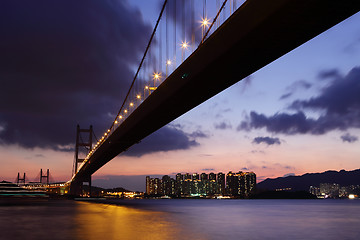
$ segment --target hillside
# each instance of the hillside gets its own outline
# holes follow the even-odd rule
[[[295,176],[281,177],[273,179],[267,179],[257,184],[257,188],[263,190],[273,190],[277,189],[290,188],[294,191],[308,191],[310,186],[319,187],[320,183],[336,183],[342,186],[356,185],[360,185],[360,169],[355,169],[357,170],[347,171],[343,170],[339,171],[328,171],[321,173],[307,173],[303,175],[299,176]]]

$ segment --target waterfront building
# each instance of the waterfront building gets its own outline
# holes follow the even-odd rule
[[[240,171],[239,172],[235,174],[235,181],[237,181],[237,183],[235,185],[237,189],[236,190],[236,195],[238,196],[245,197],[246,185],[246,174]]]
[[[200,185],[200,181],[198,180],[192,180],[191,183],[191,194],[194,195],[198,195],[200,191],[201,186]]]
[[[170,180],[171,182],[171,194],[169,195],[177,195],[177,193],[176,186],[177,188],[176,180],[175,180],[171,178]]]
[[[179,196],[184,194],[184,175],[180,173],[178,173],[177,175],[176,173],[175,194],[176,195],[178,195]]]
[[[176,176],[176,181],[180,181],[179,182],[184,180],[184,175],[180,174],[182,173],[177,173]]]
[[[162,178],[162,186],[163,194],[168,196],[172,194],[172,184],[171,179],[168,175],[164,175]]]
[[[146,194],[150,194],[150,176],[146,176]]]
[[[185,173],[185,178],[183,184],[183,195],[189,195],[191,194],[191,190],[192,184],[191,176],[190,174],[186,175]]]
[[[256,177],[255,173],[251,172],[242,172],[240,171],[234,174],[231,170],[226,176],[226,194],[232,196],[240,197],[244,198],[248,197],[254,192],[256,185]]]
[[[216,192],[221,195],[225,195],[225,188],[226,190],[225,185],[226,187],[225,182],[225,174],[224,174],[221,172],[220,171],[217,175],[217,184],[218,190],[217,188]]]
[[[153,182],[153,194],[158,195],[163,195],[163,191],[162,184],[161,180],[159,178],[155,178]]]
[[[208,174],[204,173],[201,173],[200,178],[201,181],[208,180]]]
[[[154,194],[154,178],[150,178],[149,189],[149,194]]]
[[[184,181],[189,180],[191,180],[191,175],[188,173],[187,172],[184,176]]]
[[[339,196],[339,191],[340,187],[339,184],[333,183],[320,183],[320,194],[323,196],[334,198],[340,197]]]
[[[193,172],[192,177],[193,182],[195,180],[199,180],[199,174],[198,173],[194,173]]]
[[[237,192],[238,186],[237,176],[231,171],[230,170],[226,176],[226,191],[227,195],[236,196],[238,191]]]
[[[246,172],[245,175],[245,190],[244,195],[245,197],[249,197],[255,191],[256,187],[256,174],[253,172]]]
[[[213,180],[209,180],[208,184],[209,182],[209,186],[208,193],[210,195],[214,195],[219,194],[219,187],[217,182],[215,181],[217,180],[211,179]]]

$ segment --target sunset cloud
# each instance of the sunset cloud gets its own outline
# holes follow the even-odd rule
[[[268,145],[276,145],[276,144],[280,145],[281,143],[279,138],[265,137],[257,137],[253,139],[253,143],[257,144],[264,143]]]
[[[297,111],[294,113],[277,113],[271,116],[266,116],[251,110],[249,118],[243,121],[238,125],[237,130],[239,131],[243,130],[247,131],[264,128],[271,133],[280,133],[289,135],[300,134],[304,134],[321,135],[334,130],[340,130],[344,131],[350,128],[360,128],[360,67],[355,67],[344,77],[339,76],[335,70],[328,74],[323,73],[323,77],[327,77],[331,76],[335,78],[328,87],[324,88],[319,95],[308,100],[296,100],[291,104],[291,108]],[[306,110],[319,111],[324,113],[317,118],[311,118],[306,115]]]

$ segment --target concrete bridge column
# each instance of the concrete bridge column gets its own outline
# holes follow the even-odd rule
[[[87,195],[91,197],[92,195],[92,190],[91,175],[86,177],[85,177],[72,182],[70,186],[70,195],[71,195],[75,197],[85,196]],[[87,192],[84,192],[83,182],[88,183],[89,188]]]

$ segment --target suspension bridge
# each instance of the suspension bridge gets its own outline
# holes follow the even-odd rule
[[[78,125],[73,177],[66,183],[72,195],[80,195],[83,183],[87,181],[91,187],[91,175],[112,159],[163,126],[220,92],[333,26],[356,13],[360,10],[360,1],[356,0],[289,0],[205,1],[195,1],[165,0],[149,42],[122,106],[110,126],[99,139],[93,138],[93,129],[81,129]],[[86,149],[85,157],[80,156],[82,147]],[[88,139],[80,139],[81,134],[88,134]]]

